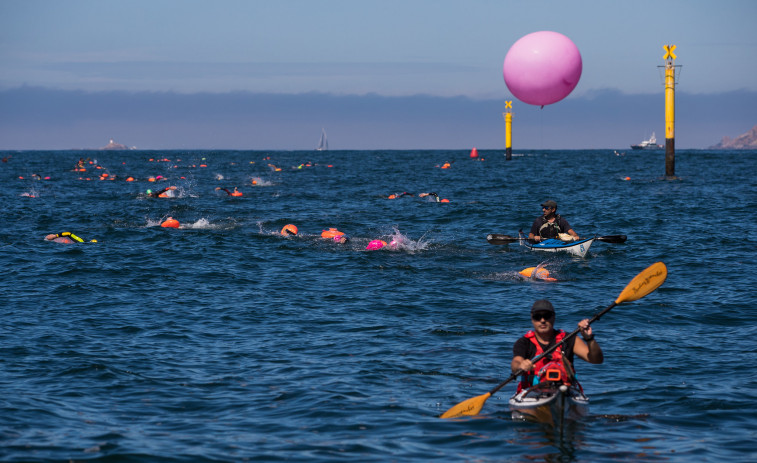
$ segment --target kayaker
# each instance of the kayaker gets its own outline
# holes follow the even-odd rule
[[[560,362],[567,371],[572,371],[574,355],[592,364],[603,364],[603,351],[596,340],[588,319],[581,320],[578,324],[583,340],[577,336],[534,364],[531,360],[562,340],[566,335],[565,331],[554,329],[555,315],[554,307],[548,300],[542,299],[535,302],[531,309],[531,316],[533,329],[514,343],[511,369],[513,373],[522,370],[529,373],[521,377],[518,390],[532,386],[536,372],[549,362]]]
[[[568,234],[574,240],[579,240],[577,233],[573,230],[568,221],[556,213],[557,207],[557,203],[553,200],[548,200],[541,204],[543,215],[535,219],[532,225],[528,238],[532,241],[539,242],[547,239],[556,238],[568,238],[565,236],[558,236],[562,234]]]

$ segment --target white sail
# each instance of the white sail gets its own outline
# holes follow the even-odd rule
[[[327,136],[324,129],[322,129],[322,131],[318,146],[316,149],[318,151],[324,151],[328,150],[328,143]]]

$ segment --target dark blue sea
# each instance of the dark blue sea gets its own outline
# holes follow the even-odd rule
[[[224,462],[250,461],[445,461],[738,462],[757,461],[757,270],[756,257],[757,151],[677,151],[674,178],[665,178],[664,152],[562,151],[520,151],[508,162],[502,151],[479,150],[479,161],[462,151],[3,151],[0,166],[0,304],[0,461]],[[445,421],[438,416],[459,402],[483,394],[508,377],[513,342],[530,328],[529,308],[536,299],[549,298],[557,309],[557,327],[569,330],[612,303],[634,276],[658,260],[668,265],[668,281],[644,299],[619,305],[592,325],[606,358],[601,366],[577,361],[578,375],[591,402],[588,416],[561,429],[513,419],[506,404],[516,385],[507,385],[487,401],[479,417]],[[580,236],[627,234],[625,244],[595,242],[585,258],[535,252],[519,244],[489,245],[487,233],[517,234],[541,214],[540,203],[551,197]],[[517,271],[544,263],[558,282],[524,280]],[[64,245],[43,239],[48,233],[73,232],[88,242]],[[342,245],[319,237],[330,226],[346,232],[352,240]],[[149,198],[144,192],[176,185],[173,198]],[[366,251],[373,239],[400,242],[395,248]],[[284,237],[278,232],[289,223],[298,226],[299,236]],[[180,221],[179,229],[159,226],[168,216]],[[434,192],[449,203],[417,197],[421,192]],[[240,190],[244,196],[232,197],[216,187]],[[80,157],[86,161],[86,172],[73,170]],[[392,200],[387,195],[404,192],[415,194]]]

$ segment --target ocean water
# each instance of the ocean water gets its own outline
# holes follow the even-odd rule
[[[752,213],[757,205],[757,152],[678,151],[675,179],[665,179],[664,153],[595,151],[521,151],[508,162],[501,151],[479,151],[481,162],[460,151],[133,151],[123,152],[71,151],[1,152],[0,297],[3,312],[0,333],[0,461],[429,461],[666,461],[757,461],[757,270]],[[557,310],[557,326],[567,330],[611,304],[633,277],[658,260],[668,265],[668,281],[645,298],[616,307],[592,326],[606,357],[602,366],[577,362],[576,369],[591,403],[588,417],[561,430],[512,419],[506,403],[516,386],[508,385],[490,398],[478,417],[443,421],[439,415],[461,401],[484,393],[509,376],[512,343],[530,328],[529,309],[535,299],[550,298]],[[517,244],[493,246],[484,239],[488,233],[516,234],[529,226],[549,197],[581,236],[627,234],[626,244],[595,242],[585,258],[533,252]],[[552,283],[522,279],[517,271],[543,263],[559,281]],[[68,231],[95,242],[68,245],[45,241],[44,235]],[[322,230],[331,226],[346,232],[352,240],[342,245],[319,238]],[[174,198],[147,198],[145,190],[177,185]],[[364,250],[372,239],[398,240],[397,249]],[[299,227],[299,236],[283,238],[278,231],[289,222]],[[418,198],[420,192],[435,192],[449,204]],[[159,226],[169,215],[182,224],[177,230]],[[217,189],[237,186],[244,196],[235,198]],[[86,172],[72,171],[78,158],[88,159]],[[388,194],[404,192],[415,194],[390,201]]]

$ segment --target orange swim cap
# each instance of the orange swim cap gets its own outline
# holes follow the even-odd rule
[[[282,229],[280,233],[285,236],[293,235],[297,235],[298,234],[298,230],[296,226],[292,224],[286,224]]]
[[[180,225],[179,222],[171,217],[168,217],[161,225],[161,227],[170,228],[179,228]]]

